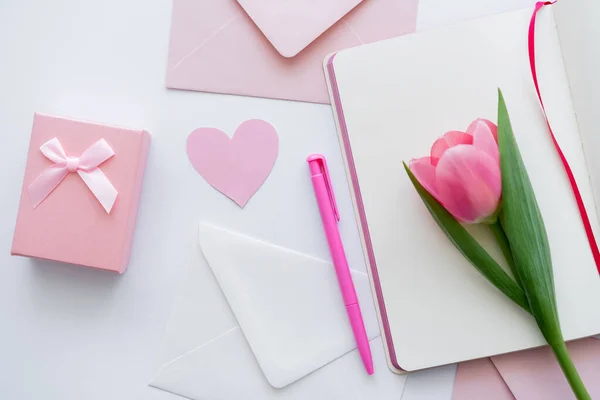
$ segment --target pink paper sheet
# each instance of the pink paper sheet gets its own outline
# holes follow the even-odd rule
[[[266,121],[254,119],[243,122],[236,130],[235,134],[231,138],[217,128],[198,128],[189,135],[187,142],[187,152],[189,160],[200,175],[216,189],[230,198],[243,208],[248,201],[263,184],[272,170],[277,158],[279,142],[278,136],[274,127]]]

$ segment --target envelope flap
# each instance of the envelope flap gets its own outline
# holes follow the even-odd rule
[[[533,399],[556,400],[576,400],[552,351],[548,345],[540,348],[497,356],[490,358],[517,400]],[[600,381],[597,374],[600,369],[600,342],[592,337],[567,343],[568,351],[575,366],[589,393],[593,399],[600,398]]]
[[[452,400],[478,400],[488,398],[496,400],[516,400],[500,374],[492,362],[489,358],[480,359],[469,361],[458,364],[452,395]]]
[[[262,370],[270,384],[275,387],[284,387],[347,353],[356,347],[333,267],[330,263],[310,256],[207,225],[200,224],[200,246],[231,307],[246,338]],[[374,307],[365,300],[370,300],[370,286],[366,274],[353,271],[353,277],[359,299],[364,300],[361,305],[369,339],[378,336],[377,322]]]
[[[285,57],[293,57],[306,47],[356,6],[364,0],[237,0],[249,16],[281,55]]]

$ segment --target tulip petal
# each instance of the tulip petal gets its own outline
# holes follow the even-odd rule
[[[486,119],[482,118],[478,118],[478,119],[472,122],[468,127],[466,132],[472,135],[475,128],[478,122],[482,122],[486,124],[492,133],[493,136],[495,141],[498,142],[498,130],[497,125],[490,121]]]
[[[431,148],[430,155],[431,157],[431,161],[434,166],[437,165],[439,159],[441,158],[445,151],[452,147],[463,144],[473,144],[473,139],[472,135],[459,131],[449,131],[435,141]]]
[[[409,164],[409,168],[413,174],[422,186],[432,195],[436,198],[435,189],[435,184],[436,176],[435,167],[431,163],[430,157],[421,157],[423,158],[415,159],[411,160]]]
[[[473,136],[473,146],[486,152],[495,160],[499,163],[500,159],[497,139],[494,135],[494,131],[490,127],[491,122],[482,119],[478,119],[471,124],[468,129]],[[497,136],[497,127],[495,130]]]
[[[499,163],[484,151],[468,145],[460,145],[449,149],[439,161],[436,170],[436,177],[435,186],[438,200],[454,217],[463,222],[470,223],[481,222],[495,213],[501,196],[501,176]]]

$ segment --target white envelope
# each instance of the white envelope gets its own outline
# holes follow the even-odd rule
[[[358,392],[366,398],[385,398],[382,393],[394,394],[394,399],[400,398],[406,377],[396,376],[387,369],[374,308],[371,303],[370,286],[365,273],[353,271],[353,277],[362,308],[377,370],[375,376],[368,376],[359,357],[348,321],[333,267],[330,263],[310,256],[208,225],[200,224],[200,245],[187,266],[179,294],[168,325],[163,354],[164,364],[150,385],[190,399],[289,399],[320,398],[328,393],[330,398],[356,398]]]

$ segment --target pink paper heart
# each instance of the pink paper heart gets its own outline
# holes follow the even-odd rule
[[[238,127],[231,139],[224,132],[215,128],[199,128],[190,133],[187,142],[187,153],[190,161],[196,170],[208,183],[234,201],[243,208],[249,200],[265,181],[272,169],[276,160],[278,152],[278,136],[274,127],[266,121],[260,120],[247,120]]]

